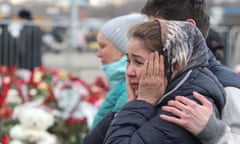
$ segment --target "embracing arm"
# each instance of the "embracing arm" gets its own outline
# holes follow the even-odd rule
[[[237,117],[240,115],[239,99],[235,99],[225,88],[227,96],[226,95],[227,101],[226,106],[224,107],[222,116],[222,120],[216,118],[213,112],[212,104],[203,96],[198,93],[194,92],[193,94],[196,99],[200,101],[202,105],[200,105],[186,98],[182,97],[177,97],[176,101],[172,102],[178,107],[179,105],[184,104],[184,107],[180,107],[185,111],[180,111],[177,109],[170,105],[163,108],[164,111],[168,111],[181,118],[170,117],[165,115],[161,115],[160,117],[165,120],[176,124],[184,128],[195,135],[201,140],[203,144],[237,144],[240,140],[240,124]],[[237,92],[235,91],[235,96]],[[232,89],[231,92],[234,92]]]
[[[206,126],[200,134],[199,133],[199,138],[201,139],[204,144],[238,144],[240,140],[240,124],[239,120],[240,112],[240,105],[239,107],[240,99],[239,100],[240,93],[240,89],[233,87],[225,87],[226,97],[226,104],[224,108],[223,109],[222,115],[222,119],[220,120],[213,116],[212,115]]]

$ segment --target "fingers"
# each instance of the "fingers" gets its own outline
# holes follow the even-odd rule
[[[196,92],[193,92],[193,94],[194,98],[195,98],[203,105],[208,106],[212,106],[211,102],[208,100],[202,95]],[[199,106],[199,104],[198,104],[194,101],[183,96],[177,96],[176,99],[177,100],[181,102],[186,105],[188,105],[192,107],[197,106]]]
[[[158,51],[154,52],[154,67],[155,65],[154,72],[154,76],[156,77],[160,76],[160,71],[161,73],[160,68],[160,60],[158,52],[156,52]]]
[[[199,134],[203,129],[206,125],[213,112],[212,111],[212,104],[202,95],[196,92],[193,92],[193,96],[201,103],[204,105],[199,104],[196,102],[183,96],[178,96],[174,99],[176,100],[171,100],[169,101],[167,106],[162,106],[162,110],[170,113],[174,115],[175,116],[169,116],[165,114],[160,114],[160,118],[167,121],[178,125],[181,126],[187,130],[195,135]]]
[[[152,56],[155,56],[151,59],[151,61],[152,59],[154,64],[152,65],[154,69],[153,68],[154,74],[153,72],[154,76],[160,77],[159,76],[162,78],[164,78],[165,75],[163,74],[165,73],[164,70],[164,60],[162,55],[159,56],[159,54],[156,50],[156,52],[154,52]]]
[[[160,118],[164,120],[175,124],[178,125],[182,126],[183,121],[182,120],[175,117],[169,116],[162,114],[161,113]]]
[[[186,110],[187,108],[185,104],[180,101],[176,100],[171,100],[168,102],[168,106],[175,107],[180,110],[183,111],[181,110]]]
[[[209,101],[202,95],[197,92],[193,92],[193,96],[198,100],[199,100],[202,105],[211,106],[212,106],[211,102]]]
[[[169,112],[180,118],[180,116],[181,118],[184,113],[179,109],[171,106],[170,106],[163,106],[162,109],[164,111]]]
[[[146,75],[155,76],[159,77],[160,75],[163,79],[164,75],[164,62],[162,54],[159,58],[159,55],[157,51],[152,53],[151,53],[148,58],[146,62],[145,60],[144,67],[144,72],[146,73],[142,73],[146,76]]]
[[[194,101],[183,96],[176,96],[175,100],[171,100],[168,102],[168,106],[164,106],[163,109],[165,111],[171,112],[172,113],[180,117],[181,117],[181,115],[185,112],[190,112],[192,108],[193,109],[197,109],[198,107],[200,108],[202,106],[212,106],[212,104],[202,95],[196,92],[193,92],[195,98],[200,101],[204,105],[200,105]],[[181,110],[181,114],[180,112]]]
[[[140,78],[137,94],[136,95],[138,96],[137,99],[142,100],[143,100],[150,103],[151,104],[155,105],[157,102],[163,95],[165,91],[165,78],[163,73],[162,75],[161,73],[162,77],[160,77],[160,60],[158,52],[154,52],[150,54],[149,55],[149,56],[145,62],[143,67],[142,70],[142,74]]]
[[[148,61],[149,57],[147,60],[146,59],[143,66],[142,77],[146,78],[145,77],[147,76],[148,72],[147,67],[148,69],[148,63],[149,59]]]
[[[164,64],[164,60],[163,55],[160,55],[159,62],[159,74],[161,78],[165,78],[165,73]]]
[[[155,57],[154,53],[151,53],[149,57],[147,68],[147,74],[151,76],[154,74],[154,57]]]
[[[198,104],[194,101],[183,96],[176,96],[176,98],[175,99],[179,102],[185,105],[185,107],[186,109],[186,105],[192,107],[193,108],[199,106],[199,104]]]

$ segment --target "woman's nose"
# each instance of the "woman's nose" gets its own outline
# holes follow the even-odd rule
[[[97,51],[96,56],[100,58],[102,57],[101,51],[100,47]]]
[[[128,64],[126,71],[127,76],[135,76],[135,70],[133,66],[129,65]]]

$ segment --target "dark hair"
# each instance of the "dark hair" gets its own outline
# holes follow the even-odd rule
[[[32,20],[32,15],[30,11],[26,9],[21,9],[18,14],[19,17],[27,20]]]
[[[145,4],[141,11],[144,14],[155,17],[159,18],[163,18],[169,20],[179,20],[184,21],[187,19],[191,18],[195,20],[198,27],[206,39],[208,32],[210,23],[209,22],[209,16],[206,11],[206,5],[204,0],[148,0]]]

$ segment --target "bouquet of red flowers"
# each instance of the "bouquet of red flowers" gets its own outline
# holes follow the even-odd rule
[[[31,71],[21,69],[17,69],[13,66],[8,68],[0,65],[0,119],[1,117],[0,126],[0,144],[8,144],[12,139],[10,132],[13,127],[19,123],[19,110],[22,110],[34,108],[40,108],[45,110],[55,118],[54,125],[49,128],[48,132],[56,136],[58,144],[81,144],[82,141],[89,128],[100,102],[104,97],[109,88],[107,82],[102,78],[98,78],[94,84],[87,84],[84,80],[70,73],[45,67],[39,67]],[[34,143],[27,140],[23,143]]]

